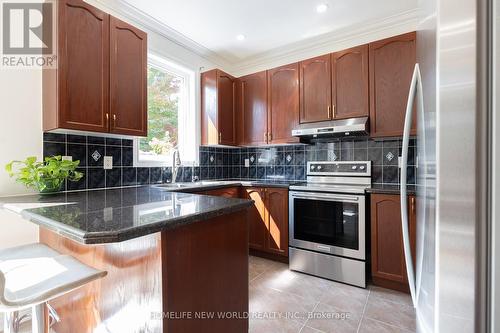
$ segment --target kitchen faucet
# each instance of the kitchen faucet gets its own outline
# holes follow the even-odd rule
[[[173,152],[172,175],[172,183],[175,183],[177,178],[178,170],[181,164],[180,154],[178,149],[176,147]]]

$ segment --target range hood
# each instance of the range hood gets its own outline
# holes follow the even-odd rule
[[[368,117],[361,117],[359,118],[354,118],[306,124],[302,124],[292,131],[292,136],[299,137],[301,141],[309,141],[317,139],[323,139],[339,137],[354,136],[369,136]]]

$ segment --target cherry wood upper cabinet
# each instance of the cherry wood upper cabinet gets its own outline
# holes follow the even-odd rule
[[[236,145],[235,126],[235,80],[232,76],[217,69],[215,69],[201,74],[201,95],[202,99],[201,108],[201,131],[202,136],[201,141],[202,145]]]
[[[403,245],[403,241],[400,208],[400,195],[375,194],[371,194],[371,239],[372,273],[373,283],[380,286],[401,291],[409,291]],[[415,253],[416,227],[416,201],[414,196],[409,197],[409,218],[410,242],[413,256]]]
[[[288,239],[289,235],[288,228],[288,189],[270,188],[266,188],[266,202],[269,232],[267,245],[267,249],[269,252],[281,255],[288,256]]]
[[[267,90],[266,71],[262,71],[257,73],[245,76],[237,79],[237,111],[239,122],[238,131],[238,143],[242,145],[253,145],[266,144],[268,131],[267,118],[268,109],[267,100]]]
[[[111,117],[110,132],[120,134],[140,136],[147,136],[147,35],[142,31],[118,19],[111,17],[110,24],[110,43],[111,47],[110,58],[110,111]]]
[[[58,70],[47,69],[43,71],[43,130],[51,130],[60,128],[98,132],[108,132],[108,125],[106,118],[109,113],[109,26],[110,16],[94,7],[80,0],[62,0],[57,2],[58,40]]]
[[[58,45],[57,49],[58,69],[43,69],[43,130],[67,129],[94,132],[107,132],[138,136],[147,136],[147,36],[144,32],[109,15],[81,0],[59,0],[57,4],[57,31]]]
[[[300,93],[299,86],[299,63],[294,63],[269,70],[267,75],[268,99],[268,143],[272,144],[293,143],[298,142],[298,138],[292,137],[291,132],[299,123],[299,113],[300,109],[299,98]]]
[[[369,50],[368,44],[337,52],[332,54],[332,98],[333,102],[332,113],[334,119],[343,119],[347,118],[369,116],[369,70],[368,72],[369,60],[368,58]]]
[[[255,187],[244,188],[246,198],[254,201],[254,206],[248,210],[249,234],[249,246],[251,249],[263,251],[266,249],[267,245],[268,232],[266,216],[267,212],[264,199],[265,196],[264,189]]]
[[[324,121],[332,119],[331,104],[331,67],[330,54],[306,60],[300,62],[300,123],[307,123]]]
[[[370,111],[370,115],[371,137],[401,136],[403,133],[405,114],[409,88],[416,59],[416,33],[412,32],[371,43],[369,47],[370,71],[370,98],[371,102]],[[416,124],[414,118],[412,130],[415,135]]]

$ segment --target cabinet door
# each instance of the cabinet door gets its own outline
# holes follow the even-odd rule
[[[288,190],[284,189],[270,188],[266,188],[266,202],[269,231],[267,246],[267,250],[270,252],[286,256],[288,256]]]
[[[267,115],[268,111],[267,106],[266,71],[255,73],[238,79],[238,113],[241,118],[241,130],[239,134],[241,136],[240,143],[243,145],[253,145],[266,144],[267,140],[266,135],[268,131],[267,120]]]
[[[401,136],[403,132],[406,108],[409,88],[416,60],[416,33],[413,32],[371,43],[369,47],[370,69],[370,98],[371,102],[370,111],[370,115],[371,137]],[[416,124],[415,120],[416,112],[414,112],[414,119],[412,129],[415,135]]]
[[[403,246],[399,195],[372,194],[371,199],[371,238],[372,242],[371,246],[372,254],[372,274],[376,283],[375,278],[380,278],[386,280],[393,281],[404,285],[406,281],[406,270]]]
[[[147,136],[147,34],[140,30],[118,19],[111,17],[110,26],[110,43],[111,47],[110,58],[110,95],[111,115],[110,132],[120,134],[143,136]]]
[[[218,116],[219,144],[226,145],[236,145],[235,130],[235,116],[234,107],[235,109],[234,96],[235,89],[234,82],[234,78],[223,72],[218,70],[217,73],[217,85],[218,95],[217,99],[218,105]]]
[[[53,119],[59,119],[57,126],[61,128],[97,132],[108,132],[107,117],[109,113],[109,15],[79,0],[60,0],[58,4],[58,38],[59,42],[58,69],[58,87],[54,83],[50,89],[58,89],[58,94],[49,93],[45,87],[44,95],[54,95],[54,100],[58,99],[59,107],[58,115],[54,114]],[[43,111],[50,113],[54,111],[48,109]],[[44,105],[50,105],[45,100]]]
[[[331,70],[330,55],[321,56],[300,62],[300,123],[307,123],[331,120]]]
[[[201,145],[211,145],[218,144],[219,140],[218,120],[217,101],[217,70],[210,70],[212,71],[205,72],[201,74]]]
[[[264,199],[264,193],[263,189],[259,188],[246,188],[246,197],[254,201],[254,206],[248,210],[249,232],[249,247],[253,249],[260,250],[262,251],[266,249],[267,243],[268,227],[266,215],[266,209]]]
[[[206,195],[217,196],[229,198],[239,198],[239,188],[237,187],[234,187],[230,188],[225,188],[213,190],[205,192]]]
[[[347,118],[369,116],[369,86],[368,63],[368,44],[337,52],[332,54],[332,97],[333,103],[332,112],[334,119],[343,119]]]
[[[298,138],[291,136],[291,131],[296,128],[299,122],[299,111],[300,113],[299,96],[300,92],[299,87],[299,65],[296,63],[272,69],[268,71],[268,109],[269,143],[275,144],[286,143],[293,143],[298,142]]]

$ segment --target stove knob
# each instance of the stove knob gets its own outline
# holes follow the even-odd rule
[[[320,164],[317,168],[318,171],[322,169],[322,167]]]
[[[357,167],[355,164],[353,167],[352,165],[352,170],[356,170],[357,168]]]
[[[315,166],[313,164],[311,167],[311,170],[315,170]]]
[[[360,170],[364,170],[365,168],[365,166],[360,166]]]

